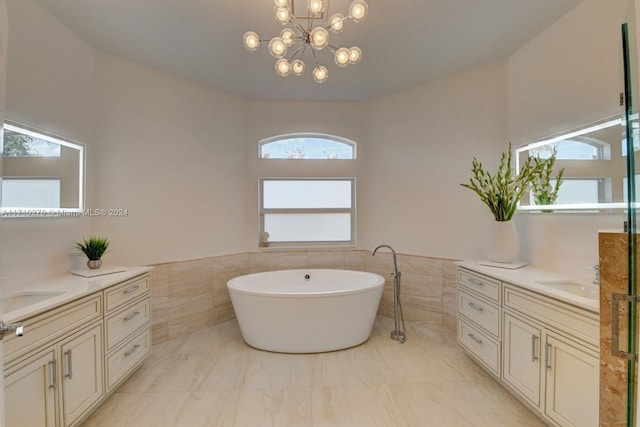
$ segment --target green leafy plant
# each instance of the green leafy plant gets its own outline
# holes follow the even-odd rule
[[[103,255],[107,250],[109,246],[109,242],[107,238],[101,237],[91,236],[93,237],[86,238],[81,242],[75,242],[75,248],[79,251],[83,253],[87,256],[89,260],[100,260]]]
[[[495,174],[486,171],[481,163],[474,157],[472,164],[472,171],[473,175],[468,184],[462,183],[461,185],[474,191],[489,208],[496,221],[508,221],[512,219],[519,201],[527,190],[531,182],[540,176],[544,164],[535,158],[529,157],[520,169],[519,173],[515,175],[512,163],[512,156],[511,143],[508,150],[502,153],[499,168]]]
[[[555,184],[551,185],[552,174],[557,155],[557,149],[554,148],[549,158],[545,159],[536,158],[537,162],[543,164],[539,176],[531,182],[531,190],[534,201],[536,205],[551,205],[555,203],[557,199],[559,190],[562,183],[562,178],[565,170],[563,167],[557,174],[555,180]]]

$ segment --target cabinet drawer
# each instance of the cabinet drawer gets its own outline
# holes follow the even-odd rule
[[[480,274],[470,272],[463,269],[458,269],[458,282],[459,286],[484,296],[495,302],[499,303],[501,298],[500,285],[499,281]]]
[[[143,360],[150,351],[150,329],[146,328],[140,333],[129,340],[121,347],[110,354],[107,358],[107,394],[124,378],[137,367],[139,363]]]
[[[98,293],[68,304],[26,320],[22,321],[24,328],[24,336],[20,337],[12,335],[4,339],[4,360],[6,364],[16,358],[42,346],[68,333],[86,327],[89,323],[102,317],[102,296]]]
[[[458,319],[458,342],[473,356],[485,365],[497,376],[499,376],[500,358],[500,345],[486,334],[459,318]]]
[[[559,301],[529,292],[513,285],[505,284],[504,291],[504,307],[513,309],[519,313],[529,316],[553,329],[563,331],[585,341],[595,347],[599,347],[599,339],[600,327],[598,314],[588,312],[584,310]]]
[[[458,313],[464,316],[473,323],[483,328],[497,338],[500,338],[500,308],[497,306],[484,301],[460,289],[458,293]]]
[[[150,297],[148,296],[137,302],[136,302],[122,310],[109,316],[106,322],[106,333],[107,351],[111,350],[128,337],[143,325],[148,324],[150,320]]]
[[[109,314],[116,309],[139,297],[150,290],[150,274],[146,274],[141,276],[131,279],[119,285],[113,287],[105,291],[105,313]]]

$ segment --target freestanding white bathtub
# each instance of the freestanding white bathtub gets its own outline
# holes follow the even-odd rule
[[[310,353],[331,351],[356,346],[367,340],[371,333],[382,294],[385,281],[382,276],[372,273],[348,270],[307,269],[303,270],[286,270],[258,273],[237,277],[228,281],[227,286],[243,338],[250,346],[269,351],[289,353]]]

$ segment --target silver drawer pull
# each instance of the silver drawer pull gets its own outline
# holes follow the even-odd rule
[[[49,388],[55,390],[57,386],[56,369],[57,371],[56,360],[54,359],[48,362],[48,363],[50,374],[50,381]]]
[[[469,302],[468,305],[469,306],[474,309],[481,312],[483,311],[483,307],[476,304],[472,302]]]
[[[128,294],[137,291],[140,287],[139,285],[135,285],[123,291],[124,294]]]
[[[72,367],[72,353],[71,349],[70,349],[63,353],[66,357],[67,355],[67,372],[64,376],[70,380],[73,378]]]
[[[534,362],[538,360],[539,358],[537,351],[538,347],[537,345],[538,337],[537,335],[532,335],[532,350],[531,348],[532,354],[532,362]]]
[[[139,348],[140,348],[140,344],[135,344],[133,347],[126,352],[124,354],[125,357],[127,357],[131,355]]]
[[[126,322],[131,320],[140,314],[140,312],[139,311],[135,311],[127,316],[123,319]]]
[[[551,360],[552,354],[552,346],[549,342],[545,342],[545,369],[551,369],[553,368]]]
[[[468,280],[469,282],[479,286],[483,286],[483,282],[477,279],[473,278],[469,278]]]
[[[470,333],[466,335],[469,335],[467,336],[474,340],[477,344],[481,344],[483,343],[482,340],[481,340],[477,338],[471,333]]]

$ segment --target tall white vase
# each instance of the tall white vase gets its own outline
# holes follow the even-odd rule
[[[504,263],[510,263],[514,261],[518,258],[520,251],[520,245],[518,236],[513,221],[493,221],[489,232],[488,255],[489,260],[493,262]]]

